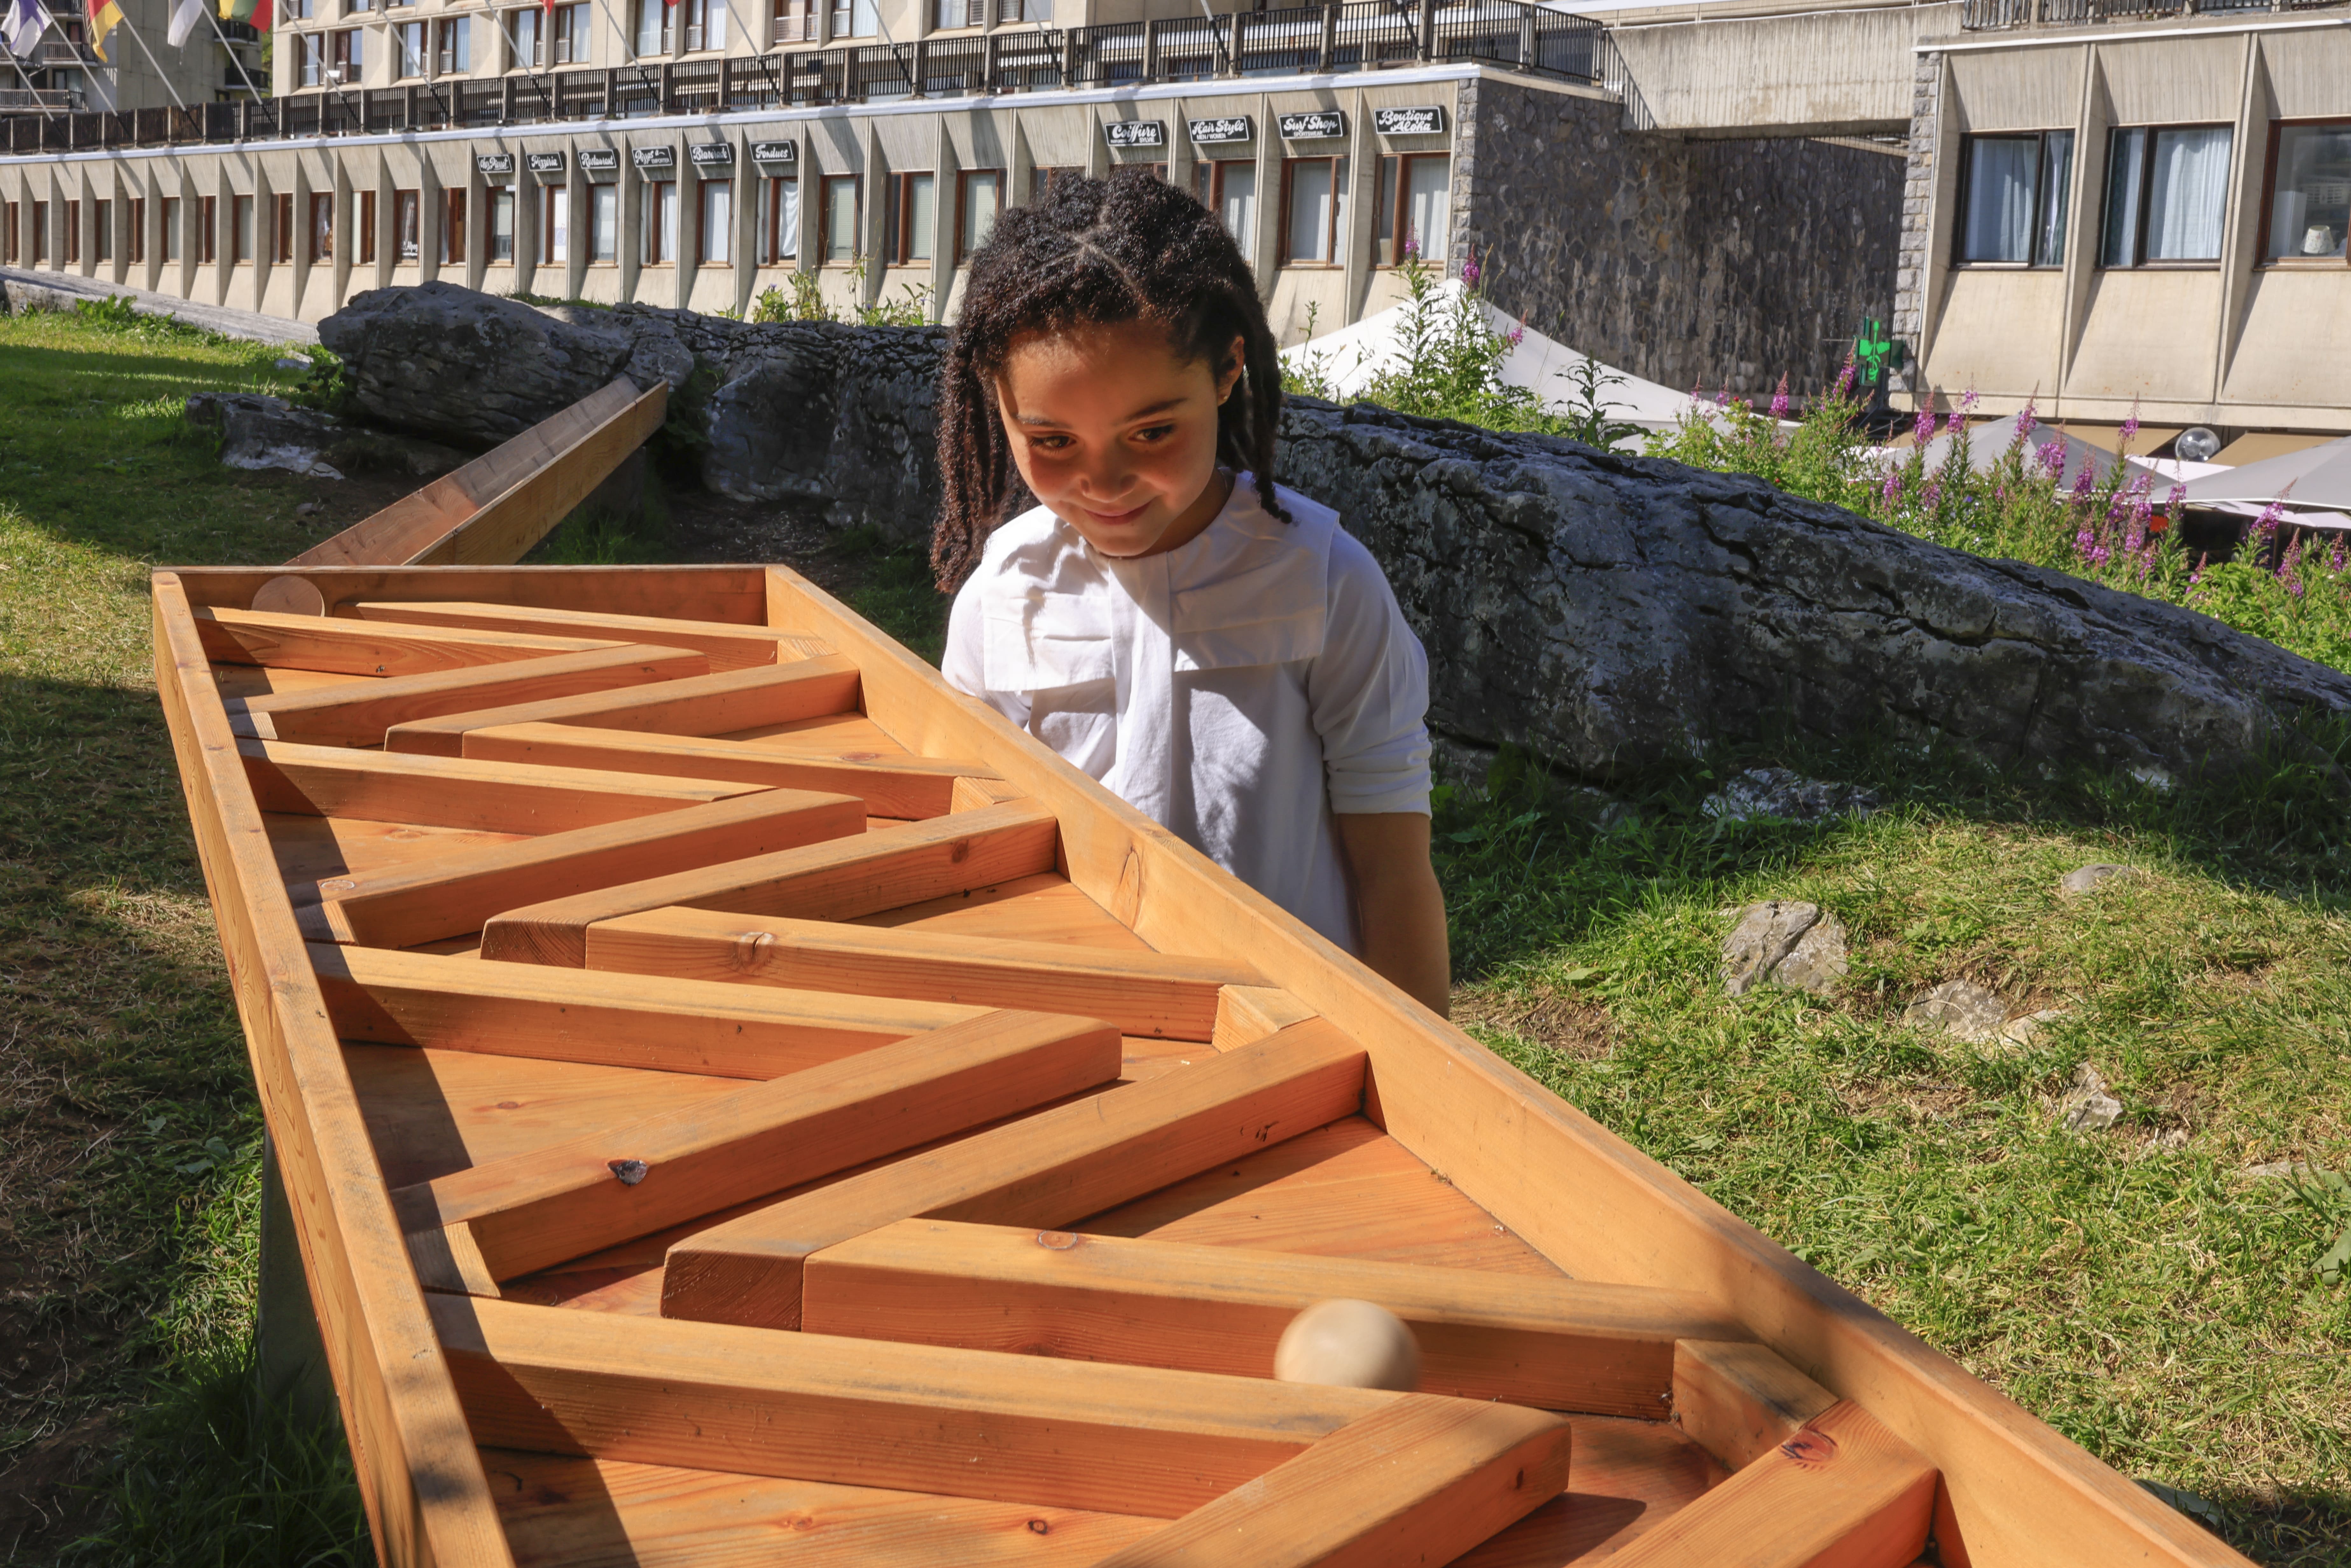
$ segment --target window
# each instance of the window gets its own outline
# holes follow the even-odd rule
[[[309,221],[308,226],[308,259],[313,263],[332,259],[334,252],[333,221],[334,199],[330,193],[313,193],[309,197]]]
[[[299,47],[298,71],[300,87],[318,88],[324,84],[326,67],[325,47],[327,40],[325,35],[312,33],[295,36]]]
[[[1029,198],[1030,204],[1038,204],[1046,199],[1054,183],[1064,177],[1082,175],[1082,170],[1075,167],[1053,166],[1037,166],[1032,168],[1031,185]]]
[[[1440,269],[1449,250],[1449,154],[1439,153],[1387,157],[1380,159],[1374,264],[1382,267],[1398,266],[1406,256],[1435,257]]]
[[[232,264],[252,263],[256,254],[256,198],[251,195],[235,195],[232,199]]]
[[[834,0],[831,26],[834,38],[874,37],[878,30],[878,16],[876,0]]]
[[[590,5],[584,3],[555,6],[553,11],[554,40],[554,63],[559,64],[585,65],[590,62]]]
[[[1255,227],[1256,163],[1249,160],[1204,160],[1195,164],[1196,195],[1199,201],[1220,217],[1228,232],[1246,253]]]
[[[511,265],[515,259],[516,194],[511,189],[496,189],[488,193],[487,262],[493,265]]]
[[[13,202],[5,204],[5,235],[0,235],[0,264],[16,265],[20,258],[20,204]]]
[[[850,265],[859,257],[858,230],[862,214],[858,175],[836,175],[824,177],[822,184],[823,202],[820,213],[820,233],[819,244],[820,260],[827,265]]]
[[[2063,267],[2074,139],[2071,131],[1967,137],[1962,151],[1962,188],[1955,258],[1960,262]]]
[[[645,265],[661,265],[674,262],[677,251],[677,198],[675,182],[649,180],[643,183],[643,221],[642,259]]]
[[[64,203],[65,233],[63,246],[63,261],[68,265],[78,265],[81,257],[80,235],[80,204],[78,200]]]
[[[605,184],[590,187],[590,248],[588,260],[592,263],[612,264],[617,257],[618,186]]]
[[[893,175],[893,200],[887,214],[889,232],[884,235],[884,253],[889,265],[910,265],[932,260],[936,213],[935,175],[926,172]]]
[[[796,257],[799,211],[797,178],[771,177],[761,182],[760,261],[766,265]]]
[[[2269,230],[2265,258],[2341,257],[2346,255],[2346,235],[2351,235],[2351,120],[2327,124],[2280,124],[2274,127],[2270,174]]]
[[[413,190],[393,192],[394,255],[396,263],[413,263],[421,260],[421,193]]]
[[[1288,265],[1334,266],[1342,262],[1346,216],[1347,157],[1342,156],[1285,160],[1285,216],[1280,260]]]
[[[815,0],[773,0],[770,43],[778,45],[797,41],[813,41],[817,38]]]
[[[537,69],[546,65],[544,46],[541,32],[542,11],[537,7],[506,13],[506,34],[508,49],[508,69]]]
[[[129,204],[128,261],[134,265],[143,264],[145,257],[145,222],[147,204],[144,198],[132,198]]]
[[[726,0],[684,0],[684,48],[689,51],[707,49],[716,50],[725,48]]]
[[[733,185],[731,181],[713,180],[699,182],[696,260],[703,265],[730,266],[732,260]]]
[[[636,0],[637,9],[633,52],[639,57],[669,55],[674,51],[677,8],[676,0]]]
[[[467,191],[453,189],[444,192],[445,215],[442,229],[441,263],[445,266],[459,267],[466,263],[466,240]]]
[[[978,170],[967,172],[961,175],[957,225],[957,261],[967,258],[987,241],[1001,206],[1004,176],[1001,171]]]
[[[197,227],[195,236],[196,260],[199,264],[211,265],[216,263],[218,227],[217,197],[204,196],[198,199]]]
[[[32,253],[30,259],[34,266],[43,265],[47,258],[47,232],[49,214],[49,203],[37,201],[33,205]]]
[[[542,229],[540,251],[541,260],[550,264],[565,264],[569,261],[569,191],[566,186],[549,186],[541,192]]]
[[[177,198],[162,198],[159,210],[162,260],[166,263],[174,263],[183,260],[183,237],[181,232],[181,200]]]
[[[423,77],[426,69],[426,25],[423,22],[404,22],[397,25],[392,31],[396,48],[394,73],[397,78]]]
[[[348,0],[345,9],[347,14],[361,14],[374,9],[373,0]]]
[[[287,0],[277,9],[277,16],[279,21],[312,19],[315,14],[314,0]]]
[[[272,235],[273,260],[278,263],[289,263],[293,260],[295,227],[294,215],[294,200],[291,193],[276,194],[273,205]]]
[[[946,30],[983,26],[986,23],[988,0],[936,0],[935,29]]]
[[[376,260],[376,193],[371,190],[358,193],[356,220],[357,237],[356,264],[371,266]]]
[[[465,75],[471,73],[470,39],[470,18],[460,16],[437,23],[437,73],[444,76]]]
[[[95,261],[104,263],[112,261],[111,202],[106,199],[93,202],[93,254]]]
[[[2116,128],[2110,143],[2101,266],[2126,268],[2155,263],[2215,263],[2219,258],[2228,183],[2231,130],[2224,126],[2179,128]]]
[[[347,86],[358,86],[363,70],[364,36],[359,29],[346,29],[332,33],[329,74],[335,82]]]

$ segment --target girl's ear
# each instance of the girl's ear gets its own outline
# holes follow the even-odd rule
[[[1242,375],[1245,361],[1246,341],[1243,336],[1237,334],[1221,358],[1217,368],[1217,402],[1220,406],[1228,400]]]

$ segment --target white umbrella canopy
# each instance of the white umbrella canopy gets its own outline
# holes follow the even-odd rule
[[[2351,436],[2244,465],[2191,481],[2185,488],[2185,501],[2191,506],[2250,505],[2257,508],[2280,502],[2292,506],[2341,511],[2351,510]]]
[[[2150,483],[2159,486],[2168,476],[2137,461],[2116,458],[2116,455],[2036,420],[2026,434],[2028,466],[2039,465],[2041,451],[2053,441],[2062,447],[2063,465],[2057,476],[2061,487],[2076,484],[2086,468],[2095,482],[2103,482],[2119,462],[2127,462],[2131,478],[2144,473],[2155,476]],[[2013,442],[2024,413],[2019,413],[1968,429],[1969,467],[1975,473],[1988,472],[1999,463]],[[1923,450],[1928,469],[1930,473],[1942,465],[1958,436],[1949,433],[1936,435]],[[1896,452],[1896,459],[1907,455]]]

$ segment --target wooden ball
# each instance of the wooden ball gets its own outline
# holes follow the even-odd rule
[[[1275,1376],[1281,1381],[1410,1392],[1417,1386],[1419,1359],[1416,1343],[1409,1328],[1390,1312],[1370,1301],[1334,1298],[1319,1302],[1300,1312],[1283,1333],[1276,1352]]]

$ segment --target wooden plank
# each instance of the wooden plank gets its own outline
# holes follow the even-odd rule
[[[511,1278],[1113,1081],[1121,1070],[1116,1032],[1092,1020],[1006,1010],[737,1091],[689,1109],[596,1132],[529,1155],[479,1166],[392,1195],[408,1231],[464,1226],[495,1279]]]
[[[950,810],[956,811],[977,810],[993,805],[1002,804],[1025,798],[1021,790],[991,775],[964,777],[956,780],[951,792]]]
[[[781,665],[756,666],[713,674],[680,669],[681,677],[625,693],[590,690],[493,699],[466,709],[444,708],[392,728],[383,740],[389,749],[460,757],[467,731],[523,723],[578,724],[611,728],[705,735],[758,724],[822,716],[855,708],[859,682],[857,666],[835,655]]]
[[[223,608],[193,612],[206,654],[215,661],[349,675],[390,678],[621,646],[643,639],[596,639],[451,630],[429,626],[401,628],[315,616]]]
[[[288,566],[315,567],[416,564],[511,563],[528,550],[661,424],[668,398],[665,382],[642,394],[623,377],[441,478],[293,558]]]
[[[1040,747],[985,705],[946,687],[935,672],[870,629],[789,568],[768,568],[769,623],[824,637],[861,664],[866,713],[913,750],[976,758],[1063,816],[1062,866],[1071,881],[1114,913],[1131,906],[1136,932],[1158,947],[1246,959],[1367,1048],[1382,1120],[1399,1141],[1559,1264],[1583,1277],[1705,1291],[1786,1360],[1840,1396],[1864,1404],[1941,1469],[1950,1511],[1937,1533],[1948,1562],[1963,1552],[1977,1568],[2059,1568],[2107,1560],[2242,1568],[2243,1559],[1617,1136],[1451,1027],[1417,1012],[1393,987]]]
[[[904,1218],[923,1217],[1036,1227],[1064,1225],[1209,1166],[1297,1135],[1356,1110],[1364,1092],[1360,1055],[1350,1042],[1324,1025],[1311,1022],[1259,1043],[1113,1092],[1040,1113],[753,1212],[679,1241],[667,1252],[663,1306],[664,1316],[791,1328],[800,1322],[803,1261],[816,1251]]]
[[[270,812],[262,818],[290,901],[297,904],[318,903],[319,883],[406,865],[454,852],[517,841],[529,835]]]
[[[855,918],[850,923],[888,928],[900,927],[1030,941],[1061,943],[1124,952],[1149,952],[1153,949],[1083,893],[1057,873],[1047,873]]]
[[[1908,1568],[1925,1550],[1938,1478],[1932,1465],[1866,1411],[1841,1402],[1699,1500],[1610,1557],[1621,1568]]]
[[[385,744],[388,730],[409,722],[494,704],[515,703],[669,681],[700,673],[705,662],[701,653],[634,645],[379,681],[350,687],[273,694],[230,706],[232,728],[265,739],[363,746]]]
[[[1571,1429],[1560,1417],[1510,1406],[1409,1396],[1332,1434],[1246,1487],[1228,1491],[1158,1532],[1102,1558],[1097,1568],[1389,1568],[1401,1563],[1446,1564],[1565,1490],[1570,1472]]]
[[[328,614],[353,601],[383,600],[483,601],[656,615],[733,624],[765,625],[768,595],[765,568],[731,565],[607,566],[404,568],[180,567],[173,570],[193,606],[247,608],[262,585],[282,578],[295,577],[319,590]]]
[[[1695,1333],[1676,1348],[1673,1404],[1675,1422],[1729,1469],[1736,1470],[1779,1447],[1836,1402],[1835,1397],[1764,1346],[1750,1343],[1712,1341]]]
[[[320,689],[330,686],[354,687],[375,677],[234,664],[214,663],[212,666],[217,695],[224,700],[246,699],[277,692]]]
[[[249,784],[265,811],[501,832],[540,834],[630,820],[754,792],[762,785],[674,776],[649,778],[632,773],[551,768],[249,739],[238,742]]]
[[[1004,940],[902,928],[883,929],[672,906],[595,923],[588,928],[587,967],[994,1007],[1027,1007],[1102,1019],[1132,1036],[1207,1042],[1214,1030],[1222,986],[1254,984],[1256,973],[1228,961],[1203,962],[1176,955],[1111,952],[1058,943]]]
[[[589,927],[601,921],[674,904],[820,919],[842,919],[1052,869],[1057,831],[1055,818],[1033,806],[1017,805],[954,815],[713,867],[666,875],[509,911],[491,920],[484,931],[484,957],[584,967]]]
[[[1667,1520],[1727,1478],[1721,1468],[1669,1424],[1578,1415],[1568,1418],[1574,1437],[1570,1490],[1457,1560],[1455,1568],[1552,1568],[1604,1561],[1611,1552]]]
[[[893,762],[798,758],[745,742],[559,724],[530,723],[471,729],[465,733],[461,749],[465,758],[569,768],[735,780],[768,787],[804,789],[855,795],[865,800],[870,816],[921,820],[946,813],[957,775],[980,769],[978,764],[909,757]]]
[[[443,858],[374,875],[329,880],[322,884],[319,919],[329,940],[378,946],[404,946],[477,931],[498,911],[566,897],[659,873],[765,855],[864,831],[862,804],[852,798],[792,790],[763,790],[730,799],[684,806],[666,812],[576,829]]]
[[[1275,987],[1230,985],[1220,993],[1210,1039],[1218,1050],[1232,1050],[1316,1016],[1311,1009],[1291,994]]]
[[[714,672],[771,664],[832,653],[822,641],[773,629],[671,618],[453,600],[434,601],[363,601],[348,607],[363,620],[444,628],[471,628],[569,638],[594,638],[695,649],[708,655]]]
[[[1379,1391],[1287,1385],[731,1327],[592,1314],[482,1299],[439,1295],[429,1300],[478,1442],[499,1447],[1058,1506],[1174,1518],[1263,1474],[1320,1437],[1405,1396]]]
[[[1662,1421],[1672,1412],[1676,1340],[1739,1332],[1738,1325],[1689,1293],[1373,1261],[913,1218],[845,1240],[811,1256],[805,1265],[802,1327],[810,1331],[1271,1378],[1277,1343],[1295,1315],[1320,1300],[1347,1298],[1376,1301],[1405,1321],[1421,1346],[1423,1393]]]
[[[315,944],[308,949],[334,1030],[345,1040],[746,1079],[773,1079],[977,1017],[983,1009],[915,1001],[845,998],[838,996],[661,977],[622,976]]]
[[[512,1561],[446,1363],[416,1289],[337,1042],[330,1032],[267,845],[180,580],[165,571],[152,580],[157,681],[265,1115],[274,1141],[360,1490],[381,1558],[387,1563],[502,1565]]]

